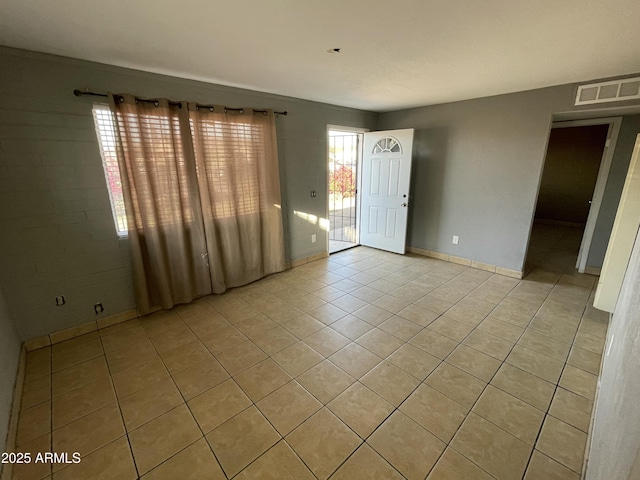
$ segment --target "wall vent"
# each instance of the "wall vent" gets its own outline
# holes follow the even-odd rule
[[[582,85],[578,87],[575,105],[585,105],[601,103],[640,99],[640,77],[628,78],[619,80],[603,82],[586,85]]]

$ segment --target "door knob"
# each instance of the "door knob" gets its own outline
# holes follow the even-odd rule
[[[408,203],[402,203],[401,206],[406,207],[408,206]]]

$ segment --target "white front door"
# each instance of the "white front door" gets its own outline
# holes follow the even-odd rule
[[[362,177],[360,244],[401,254],[405,254],[406,235],[408,212],[413,137],[414,129],[405,129],[364,133]]]

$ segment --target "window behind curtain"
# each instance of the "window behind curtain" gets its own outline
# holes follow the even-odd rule
[[[117,156],[127,220],[137,307],[144,314],[158,307],[168,308],[210,293],[221,293],[229,288],[244,285],[284,269],[284,246],[274,112],[255,112],[251,109],[234,110],[216,106],[204,110],[193,104],[172,102],[167,99],[142,100],[126,95],[108,95],[114,135],[99,135],[100,140],[114,145],[103,149],[107,161]],[[112,182],[108,182],[112,195],[119,193]]]
[[[188,165],[185,157],[180,120],[176,110],[170,110],[169,113],[156,114],[151,107],[147,113],[117,113],[128,117],[121,124],[120,138],[124,154],[129,156],[131,168],[139,170],[154,169],[147,175],[135,175],[135,181],[149,183],[139,184],[132,191],[136,228],[141,228],[194,222],[191,197],[193,193],[189,184]],[[145,215],[140,215],[138,207],[145,210]],[[140,191],[144,196],[138,197]]]
[[[225,121],[201,119],[197,123],[197,127],[191,121],[192,135],[196,135],[194,128],[199,128],[197,134],[202,141],[193,140],[198,157],[197,147],[204,148],[201,156],[204,160],[205,172],[198,171],[198,175],[206,175],[206,179],[211,191],[215,193],[215,200],[212,204],[212,214],[215,219],[257,213],[260,209],[261,201],[265,195],[260,193],[258,172],[264,151],[264,134],[262,126],[245,122],[240,119],[236,121]]]
[[[266,200],[260,192],[256,170],[260,168],[260,156],[263,155],[264,133],[262,126],[244,122],[239,118],[236,122],[226,122],[205,120],[198,122],[199,134],[202,138],[203,156],[206,160],[206,173],[198,172],[198,175],[206,175],[208,183],[218,193],[212,212],[214,218],[222,218],[259,212],[261,202]],[[120,175],[116,152],[116,135],[113,115],[107,105],[94,105],[93,114],[116,230],[119,236],[126,236],[128,228]],[[149,115],[139,127],[156,131],[155,142],[143,148],[153,156],[157,165],[161,170],[166,157],[174,149],[166,139],[179,128],[176,117],[173,122],[167,118]],[[176,212],[172,212],[174,206],[180,204],[170,197],[160,198],[163,205],[158,218],[160,224],[170,223]],[[195,136],[193,120],[190,123],[192,138]],[[166,181],[181,181],[176,178],[166,178]],[[198,146],[194,139],[194,144],[197,151]]]
[[[94,105],[93,112],[94,121],[109,195],[116,231],[119,236],[126,236],[128,232],[126,214],[121,181],[116,152],[116,136],[112,113],[107,105]]]

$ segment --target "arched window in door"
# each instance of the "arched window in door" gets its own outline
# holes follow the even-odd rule
[[[376,143],[373,149],[373,154],[388,153],[401,153],[401,146],[399,142],[395,139],[391,137],[385,137]]]

